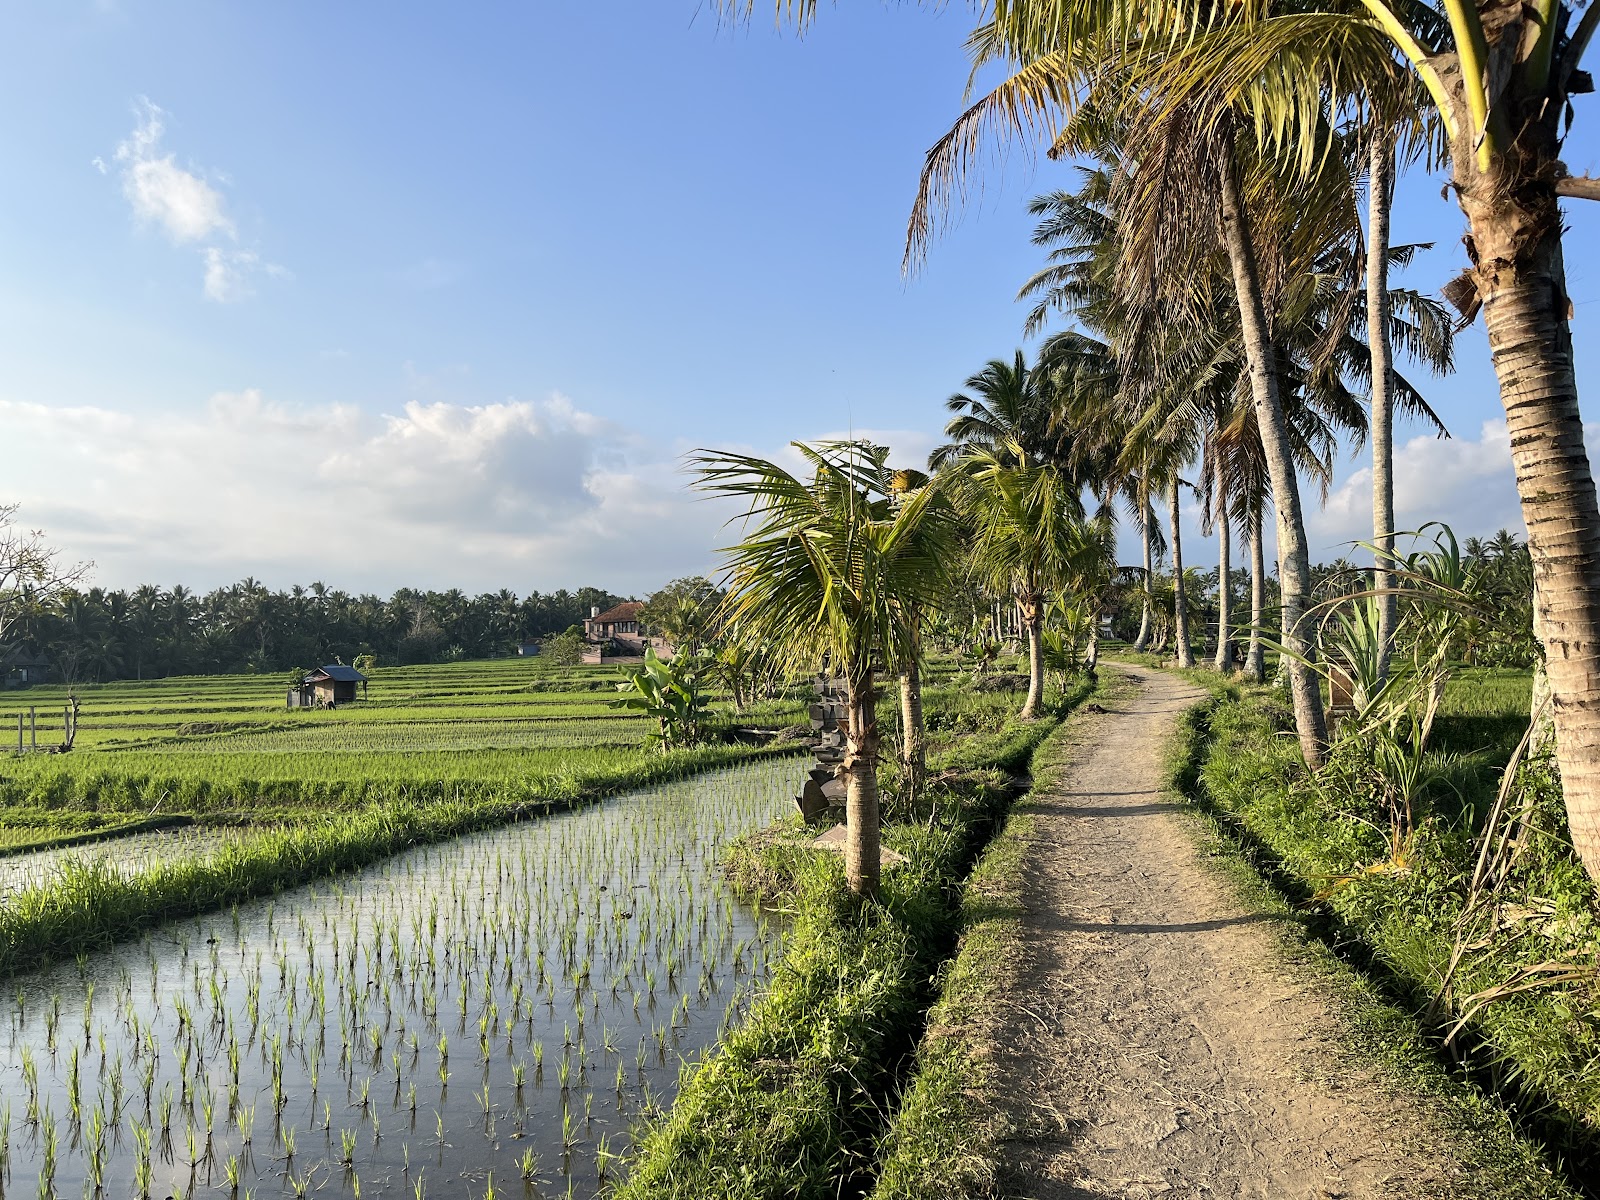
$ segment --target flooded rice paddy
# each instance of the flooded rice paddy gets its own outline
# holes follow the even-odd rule
[[[796,765],[778,760],[722,771],[575,811],[409,852],[371,868],[204,918],[164,925],[142,941],[9,981],[11,1017],[0,1030],[0,1178],[5,1194],[51,1196],[377,1196],[592,1196],[619,1167],[634,1120],[673,1099],[680,1063],[709,1049],[763,978],[773,940],[762,917],[733,900],[716,866],[727,840],[773,820],[791,801]]]
[[[257,831],[242,829],[233,830],[184,827],[133,834],[59,848],[0,857],[0,898],[22,890],[48,885],[73,865],[103,864],[121,875],[130,876],[153,867],[203,856],[223,847],[251,837]]]

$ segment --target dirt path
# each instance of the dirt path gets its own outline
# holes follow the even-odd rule
[[[1171,675],[1117,665],[1138,681],[1127,697],[1087,728],[1060,786],[1042,798],[1028,876],[1024,938],[1030,949],[1012,998],[1015,1039],[997,1063],[1021,1136],[1006,1145],[1009,1193],[1037,1198],[1412,1197],[1436,1193],[1452,1171],[1415,1149],[1430,1123],[1412,1101],[1394,1097],[1371,1078],[1353,1077],[1336,1052],[1337,1025],[1328,1003],[1284,954],[1266,918],[1244,909],[1229,885],[1204,865],[1190,824],[1163,789],[1163,763],[1177,715],[1202,693]]]

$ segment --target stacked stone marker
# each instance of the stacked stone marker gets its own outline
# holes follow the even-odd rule
[[[848,719],[848,703],[844,679],[823,674],[817,676],[816,684],[818,699],[810,705],[810,726],[817,734],[812,740],[813,753],[818,763],[810,771],[801,795],[795,801],[806,822],[815,821],[831,808],[841,808],[845,805],[847,786],[838,773],[845,757]]]

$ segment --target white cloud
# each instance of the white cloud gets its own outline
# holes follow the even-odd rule
[[[204,292],[207,298],[218,303],[226,303],[246,298],[254,292],[249,278],[259,259],[254,253],[245,251],[228,251],[218,247],[208,247],[202,252],[205,263]]]
[[[118,145],[114,157],[122,166],[122,189],[138,219],[160,226],[176,243],[198,242],[219,234],[235,236],[235,227],[226,213],[223,195],[197,174],[178,166],[172,153],[161,154],[165,127],[163,110],[142,96],[134,108],[139,122],[128,138]]]
[[[1417,436],[1395,447],[1394,466],[1396,524],[1401,530],[1415,529],[1427,521],[1447,520],[1459,537],[1488,534],[1503,527],[1522,535],[1524,530],[1512,468],[1508,430],[1504,420],[1485,420],[1476,439]],[[1310,515],[1308,525],[1314,552],[1328,558],[1338,553],[1350,553],[1348,543],[1372,538],[1371,469],[1363,466],[1336,487],[1323,510]],[[1600,428],[1592,426],[1585,431],[1591,445]]]
[[[401,585],[529,590],[594,584],[624,591],[647,591],[673,576],[709,570],[725,510],[693,499],[671,454],[561,398],[476,405],[413,402],[384,417],[347,405],[295,405],[276,402],[253,390],[218,393],[200,410],[144,416],[97,406],[63,408],[0,400],[0,438],[27,451],[6,492],[72,556],[97,561],[97,581],[115,587],[153,580],[209,586],[251,574],[282,584],[321,577],[344,588],[388,591]]]
[[[199,245],[204,266],[203,295],[217,304],[238,301],[254,294],[252,279],[258,274],[287,275],[283,268],[262,261],[255,250],[233,248],[239,234],[221,193],[203,174],[179,165],[173,152],[164,152],[165,112],[143,96],[135,105],[137,124],[127,138],[117,146],[113,158],[120,166],[121,187],[137,221],[160,228],[177,245]],[[104,160],[96,157],[91,164],[103,174],[109,170]]]

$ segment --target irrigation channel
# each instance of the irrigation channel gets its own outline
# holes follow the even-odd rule
[[[221,1194],[461,1197],[495,1195],[589,1196],[617,1171],[634,1120],[672,1101],[681,1062],[711,1048],[765,976],[775,931],[759,913],[737,903],[722,880],[717,862],[728,840],[774,820],[790,803],[797,767],[784,759],[753,763],[406,853],[374,867],[198,919],[163,925],[142,940],[10,981],[12,1013],[0,1039],[0,1195],[158,1197]]]

